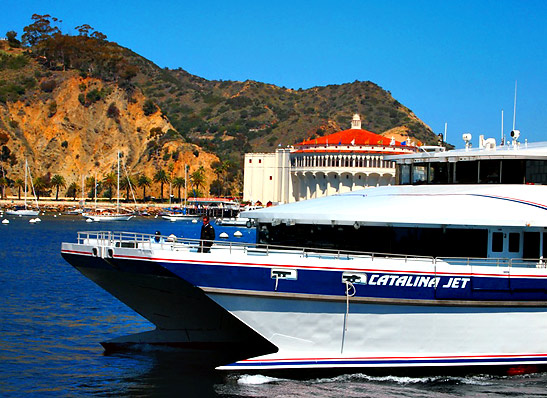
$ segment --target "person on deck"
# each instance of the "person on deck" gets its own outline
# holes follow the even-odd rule
[[[206,253],[210,253],[210,248],[212,245],[215,238],[215,231],[213,227],[209,222],[209,216],[205,215],[203,218],[203,224],[201,228],[201,232],[200,239],[201,239],[199,252]]]

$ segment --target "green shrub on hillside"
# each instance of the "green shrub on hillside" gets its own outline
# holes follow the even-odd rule
[[[0,51],[0,70],[10,69],[15,70],[21,69],[27,65],[29,61],[25,55],[13,55],[8,53],[4,51]]]
[[[147,99],[143,105],[143,111],[145,115],[145,116],[149,116],[153,114],[157,111],[157,107],[154,102],[150,99]]]
[[[9,83],[5,81],[0,81],[0,102],[3,103],[10,102],[14,102],[20,99],[25,93],[25,88],[18,84],[13,83]]]

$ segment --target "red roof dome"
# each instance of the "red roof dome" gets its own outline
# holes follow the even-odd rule
[[[376,145],[389,146],[391,143],[391,139],[371,132],[366,130],[358,129],[349,129],[326,136],[319,137],[301,142],[296,146],[313,145],[348,145],[355,146]],[[401,146],[401,142],[395,141],[395,146]]]

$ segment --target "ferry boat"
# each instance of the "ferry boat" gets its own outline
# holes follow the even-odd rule
[[[107,351],[145,345],[164,345],[215,352],[220,370],[264,373],[280,371],[383,371],[387,373],[469,370],[489,371],[541,366],[547,362],[547,185],[547,143],[520,146],[515,139],[511,145],[497,147],[490,142],[475,149],[428,152],[396,157],[400,185],[372,188],[241,213],[257,222],[257,244],[215,242],[210,253],[199,253],[199,242],[185,239],[155,241],[153,236],[139,233],[79,232],[76,242],[62,243],[62,256],[82,273],[156,325],[155,330],[102,342]]]

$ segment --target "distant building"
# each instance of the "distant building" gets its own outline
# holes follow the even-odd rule
[[[383,160],[383,156],[416,152],[416,147],[409,143],[402,143],[362,129],[359,115],[354,114],[351,129],[301,142],[293,147],[279,148],[273,153],[250,153],[245,155],[244,180],[244,191],[243,200],[253,202],[260,201],[264,204],[270,201],[274,203],[287,203],[356,190],[371,186],[388,185],[395,183],[395,162]]]

